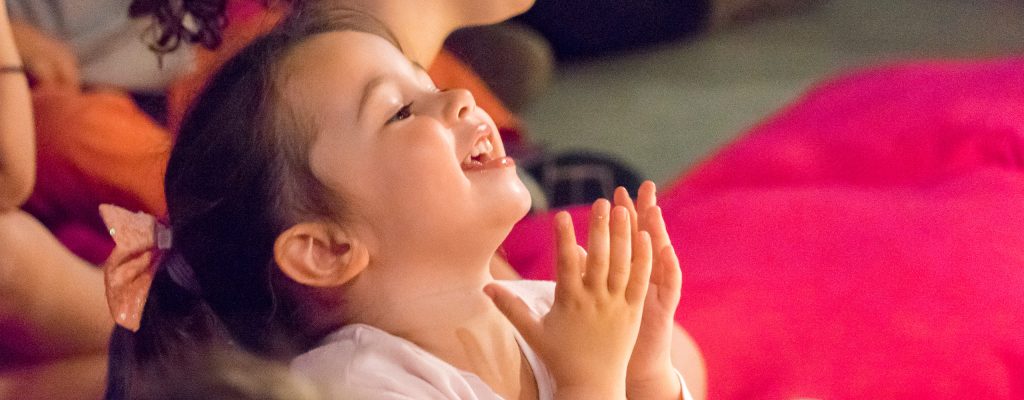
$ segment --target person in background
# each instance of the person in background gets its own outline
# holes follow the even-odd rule
[[[149,21],[129,17],[130,0],[7,0],[15,41],[25,62],[25,68],[33,87],[78,92],[85,90],[109,89],[121,91],[139,100],[142,107],[161,120],[159,106],[165,91],[173,81],[189,71],[193,65],[193,52],[189,46],[184,46],[159,58],[153,57],[148,45],[142,40],[149,31]]]
[[[164,207],[162,175],[172,136],[161,126],[165,115],[164,91],[193,68],[193,56],[190,46],[155,58],[144,39],[150,24],[147,20],[129,18],[129,1],[9,1],[3,2],[3,55],[25,83],[23,93],[5,87],[3,105],[0,164],[4,172],[2,212],[0,222],[0,318],[0,398],[39,399],[94,399],[103,395],[106,372],[108,341],[113,323],[106,311],[101,271],[94,265],[105,258],[111,247],[95,209],[101,202],[115,202],[161,214]],[[12,72],[4,72],[4,84],[11,82]],[[10,128],[15,121],[28,127]]]
[[[104,305],[101,273],[59,244],[40,223],[21,208],[35,186],[36,158],[32,108],[24,60],[18,53],[15,43],[15,30],[9,20],[5,2],[0,4],[0,255],[0,351],[0,398],[37,399],[66,398],[95,398],[102,394],[106,345],[105,335],[110,332],[112,320],[103,313]]]

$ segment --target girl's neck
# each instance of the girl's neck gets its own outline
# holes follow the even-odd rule
[[[487,265],[462,268],[449,265],[422,265],[412,266],[405,264],[401,266],[374,265],[367,268],[346,290],[346,323],[365,323],[420,344],[437,332],[449,337],[454,330],[471,326],[492,326],[505,321],[482,290],[485,285],[493,281]]]
[[[474,373],[506,398],[516,398],[522,387],[534,389],[535,385],[532,376],[524,376],[523,371],[530,369],[522,357],[513,327],[482,291],[483,286],[495,280],[490,275],[488,262],[481,262],[478,267],[454,268],[450,265],[391,268],[379,265],[368,268],[346,290],[346,324],[359,323],[370,325],[409,341],[459,369]]]

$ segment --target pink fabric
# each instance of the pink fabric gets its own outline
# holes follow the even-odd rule
[[[913,63],[863,71],[825,83],[686,174],[660,195],[665,217],[684,267],[683,299],[677,318],[693,335],[707,358],[710,399],[734,399],[812,397],[831,399],[889,398],[900,399],[1024,399],[1024,58],[992,61]],[[511,263],[528,279],[552,278],[551,216],[542,214],[520,222],[504,246]],[[585,208],[570,209],[585,241]]]

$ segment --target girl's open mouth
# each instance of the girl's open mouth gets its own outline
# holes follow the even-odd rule
[[[479,138],[468,155],[461,161],[461,167],[463,171],[472,171],[510,167],[515,165],[512,158],[499,153],[493,143],[494,135],[486,135]]]
[[[473,171],[490,169],[510,167],[515,165],[513,158],[505,156],[503,157],[492,159],[485,161],[475,160],[471,160],[468,162],[464,162],[461,166],[464,171]]]

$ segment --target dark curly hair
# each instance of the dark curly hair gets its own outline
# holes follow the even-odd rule
[[[213,50],[221,44],[223,31],[228,22],[226,13],[229,0],[132,0],[129,9],[129,16],[133,18],[153,18],[153,23],[147,40],[151,49],[158,54],[172,53],[183,44],[198,44]],[[303,0],[249,0],[259,2],[268,7],[280,4],[292,6],[299,5]]]

